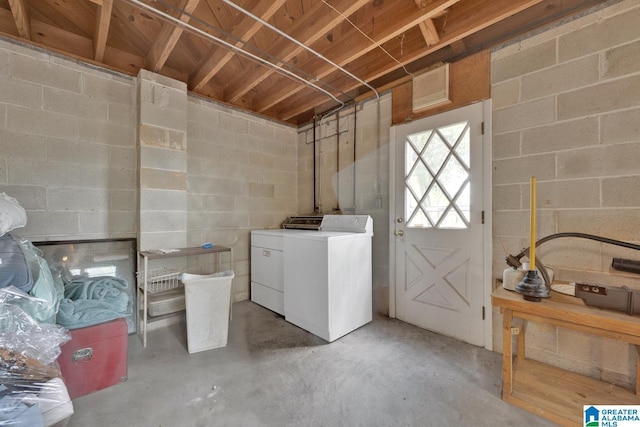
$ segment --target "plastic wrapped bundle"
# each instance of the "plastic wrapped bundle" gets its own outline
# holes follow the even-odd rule
[[[21,308],[12,304],[0,303],[0,425],[19,426],[47,426],[52,425],[70,416],[74,411],[65,385],[61,378],[60,372],[56,364],[56,360],[60,353],[60,345],[71,339],[69,332],[60,326],[51,324],[39,324]]]

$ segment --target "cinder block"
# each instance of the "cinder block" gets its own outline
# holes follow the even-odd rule
[[[640,38],[640,31],[637,24],[640,20],[640,7],[629,11],[595,23],[562,36],[558,39],[558,47],[559,57],[562,62],[575,58],[581,57],[591,53],[596,52]]]
[[[598,177],[616,175],[632,175],[638,173],[638,165],[640,161],[640,150],[638,150],[638,144],[630,143],[625,144],[620,144],[595,147],[569,151],[563,151],[556,154],[557,158],[557,168],[558,178]]]
[[[561,210],[557,212],[558,218],[558,230],[570,230],[575,232],[592,233],[596,230],[598,235],[605,236],[609,238],[626,241],[640,241],[640,229],[638,226],[638,219],[640,216],[640,209],[613,209],[610,208],[603,210],[592,209],[588,210]]]
[[[79,187],[82,181],[77,172],[70,171],[68,163],[63,163],[41,160],[14,158],[7,165],[7,171],[8,183],[16,185],[35,185],[49,187],[49,186],[68,187]]]
[[[249,183],[249,195],[253,197],[267,197],[271,198],[274,197],[274,184],[269,184]]]
[[[11,67],[10,74],[13,79],[27,81],[68,91],[80,93],[82,89],[82,73],[66,66],[57,65],[48,60],[40,59],[18,54],[12,54],[10,59]]]
[[[65,211],[61,212],[49,211],[30,211],[27,211],[28,223],[20,232],[22,236],[28,236],[33,240],[49,240],[52,236],[67,235],[78,235],[80,231],[78,214],[74,212],[69,212]]]
[[[234,133],[243,134],[248,134],[248,120],[242,117],[238,117],[230,114],[221,112],[219,115],[219,124],[220,128],[226,130],[230,131]]]
[[[43,211],[47,208],[46,199],[46,189],[44,186],[24,185],[19,184],[13,185],[4,185],[0,186],[0,192],[4,192],[10,196],[15,198],[24,209],[28,211],[36,210]],[[0,161],[0,175],[3,169]]]
[[[185,82],[179,81],[166,76],[161,75],[145,69],[141,69],[138,74],[138,79],[148,84],[166,86],[166,87],[182,91],[186,94],[187,87]]]
[[[552,325],[543,324],[535,322],[527,322],[525,329],[525,341],[528,347],[534,348],[553,353],[558,352],[558,328]]]
[[[540,208],[595,208],[600,206],[600,184],[598,179],[580,179],[580,180],[540,182],[537,186],[537,206]],[[525,186],[523,193],[523,206],[528,209],[530,200],[530,190],[529,186]]]
[[[122,126],[131,127],[135,127],[137,122],[137,113],[136,108],[129,106],[121,104],[115,103],[108,103],[108,121],[114,124]]]
[[[94,165],[108,167],[110,163],[109,147],[102,144],[96,144],[88,142],[83,142],[60,140],[51,140],[47,141],[48,159],[68,163],[75,163],[83,165]]]
[[[145,104],[140,106],[140,115],[139,119],[141,124],[150,125],[173,130],[185,132],[187,131],[187,116],[186,111],[161,107],[151,104]]]
[[[519,211],[495,211],[493,214],[493,232],[494,236],[516,237],[526,238],[526,246],[529,246],[528,238],[530,227],[529,229],[530,212],[527,210]],[[556,215],[554,211],[545,211],[541,210],[538,212],[537,233],[538,237],[552,234],[556,231]]]
[[[287,152],[286,145],[277,141],[264,140],[262,143],[262,152],[270,155],[282,157],[286,157]]]
[[[108,212],[109,208],[109,195],[107,189],[99,189],[93,188],[89,189],[77,188],[49,188],[47,191],[47,206],[49,210],[60,211],[101,211]]]
[[[253,120],[248,122],[248,133],[251,135],[266,139],[273,140],[275,132],[273,127],[267,123],[254,121]]]
[[[602,178],[602,207],[636,207],[640,206],[640,182],[640,176],[631,176],[629,177],[607,178]]]
[[[109,209],[111,212],[116,211],[128,211],[136,213],[137,218],[137,199],[135,190],[110,190],[109,193]]]
[[[136,186],[137,181],[136,179],[137,175],[135,169],[128,169],[112,167],[108,169],[108,181],[110,189],[123,189],[125,190],[138,188]]]
[[[492,146],[493,156],[493,160],[519,156],[520,155],[520,151],[521,131],[493,135]]]
[[[612,78],[634,73],[640,71],[640,41],[635,41],[635,42],[615,48],[605,52],[604,56],[603,73],[603,77],[608,78]]]
[[[141,168],[147,168],[187,173],[187,155],[185,151],[180,151],[168,149],[146,146],[140,146],[140,159],[139,163]]]
[[[0,76],[0,92],[2,95],[1,102],[5,104],[10,104],[39,109],[43,104],[43,89],[41,85],[8,77]]]
[[[83,73],[83,84],[84,82],[83,93],[87,96],[94,97],[108,102],[122,104],[128,106],[135,106],[135,86],[132,81],[126,83],[122,81],[117,81],[111,78],[107,75],[94,75],[87,73]]]
[[[492,196],[493,210],[513,210],[522,209],[522,192],[520,183],[513,185],[504,185],[494,186],[492,189]]]
[[[593,270],[593,266],[600,265],[601,253],[601,244],[592,240],[573,238],[568,238],[564,239],[556,239],[539,246],[538,254],[545,265],[551,267],[558,266],[580,270]]]
[[[10,59],[9,61],[10,55],[9,50],[5,49],[1,44],[0,46],[0,76],[8,76],[10,71]]]
[[[141,168],[139,171],[140,181],[140,188],[151,189],[182,190],[186,191],[186,173],[182,172],[161,170],[145,168]]]
[[[187,211],[142,211],[139,213],[140,217],[140,228],[146,232],[162,232],[166,231],[173,232],[178,232],[186,229],[187,221]]]
[[[164,211],[177,210],[179,211],[186,210],[187,206],[187,194],[183,191],[159,189],[142,189],[139,191],[140,203],[140,211]]]
[[[601,117],[601,140],[603,144],[609,144],[623,142],[640,141],[640,109],[634,109],[605,115]]]
[[[629,77],[607,82],[558,95],[558,119],[563,120],[578,117],[605,113],[616,110],[636,106],[640,106],[640,97],[637,96],[637,88],[640,87],[640,75],[634,75]]]
[[[258,152],[259,153],[253,152],[249,152],[249,165],[253,167],[264,168],[274,168],[276,163],[275,162],[276,157]],[[282,160],[278,157],[278,163]]]
[[[162,248],[182,248],[187,247],[187,242],[186,231],[164,232],[151,232],[143,231],[142,226],[139,232],[139,247],[141,251]]]
[[[47,147],[46,140],[41,136],[32,135],[19,132],[15,132],[4,130],[0,130],[0,153],[9,158],[21,158],[39,160],[45,160],[47,157]],[[0,113],[2,112],[2,108],[0,108]]]
[[[498,83],[491,86],[491,91],[492,105],[495,110],[513,105],[520,101],[520,79],[514,78],[509,80]]]
[[[238,206],[236,206],[236,197],[227,195],[226,196],[216,195],[203,195],[203,210],[210,212],[234,212]],[[243,211],[241,208],[239,211]]]
[[[216,161],[223,163],[228,163],[236,165],[240,167],[248,165],[249,159],[248,153],[244,150],[243,150],[228,146],[222,146],[218,148],[216,154]]]
[[[577,88],[590,85],[596,83],[599,78],[599,58],[597,53],[589,56],[570,62],[557,65],[522,77],[522,100],[524,101],[560,93]]]
[[[249,222],[249,213],[224,212],[226,213],[219,213],[211,218],[211,223],[213,228],[242,229],[248,228]]]
[[[556,40],[549,40],[537,45],[522,50],[509,56],[493,61],[491,65],[491,83],[498,83],[528,73],[554,65],[556,62]]]
[[[118,168],[136,170],[137,168],[137,153],[135,147],[110,147],[110,164],[114,167]]]
[[[552,153],[548,154],[534,155],[531,156],[494,161],[493,181],[494,185],[520,183],[525,183],[529,182],[531,176],[536,176],[539,181],[550,180],[556,177],[555,165],[556,159],[556,155]]]
[[[556,120],[556,102],[555,97],[547,97],[519,104],[499,110],[494,111],[493,118],[493,131],[496,133],[502,133],[550,123]]]
[[[121,126],[105,122],[92,121],[86,120],[81,120],[79,126],[79,139],[87,141],[117,146],[131,147],[135,145],[135,129],[130,127]]]
[[[79,134],[79,120],[71,116],[41,110],[12,106],[7,106],[7,129],[29,134],[69,139],[76,139]]]
[[[562,122],[534,128],[527,129],[522,132],[522,154],[531,154],[558,151],[586,147],[599,144],[598,125],[597,117],[590,117],[582,119]]]
[[[45,110],[66,114],[90,120],[107,121],[108,115],[108,104],[100,100],[79,94],[58,89],[45,87],[43,94],[43,106]]]

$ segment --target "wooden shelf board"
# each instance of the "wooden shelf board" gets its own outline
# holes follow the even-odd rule
[[[597,404],[602,405],[636,405],[640,404],[640,397],[630,390],[546,364],[541,362],[526,359],[514,361],[513,393],[509,396],[503,396],[504,400],[537,414],[561,425],[578,425],[582,422],[583,410],[583,405]]]

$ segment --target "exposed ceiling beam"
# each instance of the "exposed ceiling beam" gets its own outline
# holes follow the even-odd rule
[[[427,46],[433,45],[439,42],[440,38],[434,23],[432,19],[427,19],[419,24],[419,27],[426,42]]]
[[[419,24],[419,27],[428,46],[437,43],[439,40],[439,36],[436,29],[434,24],[433,19],[429,18]],[[426,5],[423,0],[415,0],[417,7],[425,7]]]
[[[308,46],[312,44],[344,20],[366,4],[370,0],[340,0],[331,5],[343,15],[328,13],[325,5],[319,1],[299,20],[291,30],[289,36]],[[234,102],[251,90],[274,73],[271,69],[260,67],[253,67],[247,71],[228,87],[225,95],[228,102]],[[289,61],[302,52],[303,48],[292,44],[283,38],[279,38],[264,50],[272,53],[284,62]]]
[[[20,37],[31,40],[31,30],[30,19],[27,5],[25,0],[9,0],[9,5]]]
[[[326,52],[322,54],[331,59],[340,66],[344,66],[372,51],[382,44],[400,35],[411,28],[439,13],[457,3],[460,0],[437,0],[423,9],[410,8],[411,13],[394,5],[393,11],[387,11],[383,14],[388,17],[376,27],[376,34],[372,37],[373,42],[364,44],[355,42],[346,48],[338,42],[331,52]],[[272,89],[266,90],[254,105],[256,111],[263,112],[295,93],[304,89],[304,87],[287,82],[285,87],[274,85]],[[313,70],[317,79],[322,79],[336,70],[333,66],[317,58],[312,58],[307,64],[299,65],[300,68]],[[357,29],[353,28],[344,33],[344,40],[361,37]]]
[[[94,39],[94,60],[101,62],[103,61],[105,52],[112,11],[113,0],[103,0],[100,5],[97,6],[96,21],[96,25]]]
[[[401,62],[406,64],[460,40],[465,37],[543,1],[544,0],[483,0],[472,4],[462,2],[450,9],[450,14],[455,14],[457,19],[450,19],[445,31],[441,31],[441,39],[438,44],[431,46],[426,46],[421,49],[413,50],[411,55],[406,55]],[[363,58],[361,63],[353,63],[351,72],[361,76],[364,81],[371,81],[400,67],[395,61],[388,60],[378,66],[371,66],[371,61]],[[281,98],[282,108],[277,116],[286,121],[313,108],[315,104],[311,102],[284,103]],[[343,80],[348,83],[336,85],[344,92],[348,92],[360,86],[357,82]],[[336,71],[334,75],[340,80],[341,76]],[[330,79],[327,83],[333,83]]]
[[[233,57],[235,52],[222,47],[218,47],[209,58],[194,74],[190,81],[190,88],[195,91],[202,89]],[[233,35],[240,40],[233,44],[237,47],[241,47],[257,33],[263,25],[249,16],[244,16],[233,32]],[[286,0],[272,0],[270,1],[257,1],[255,7],[250,12],[266,21],[270,19],[282,5],[286,3]]]
[[[154,72],[159,72],[166,62],[178,41],[184,30],[183,28],[169,23],[164,23],[161,30],[147,56],[145,62],[148,69]],[[196,8],[200,0],[182,0],[178,7],[181,11],[177,17],[181,21],[188,22],[192,14]]]

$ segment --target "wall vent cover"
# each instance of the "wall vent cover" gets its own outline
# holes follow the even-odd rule
[[[413,79],[413,101],[412,108],[414,112],[422,109],[449,101],[449,63],[443,65],[416,76]]]

